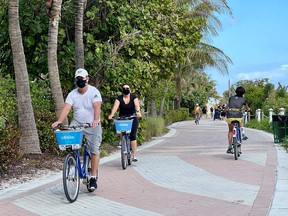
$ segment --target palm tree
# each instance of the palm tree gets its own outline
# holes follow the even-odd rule
[[[232,63],[232,61],[222,50],[203,42],[201,42],[195,46],[197,47],[192,47],[187,57],[186,61],[179,63],[176,69],[175,74],[176,89],[177,94],[175,97],[175,109],[181,108],[180,107],[182,92],[182,87],[181,82],[184,77],[191,76],[199,71],[204,71],[205,68],[210,67],[215,67],[221,73],[228,73],[228,63]],[[224,0],[214,1],[202,0],[178,0],[177,3],[180,4],[185,4],[189,3],[191,7],[191,11],[187,12],[187,16],[193,18],[201,16],[203,18],[207,20],[206,25],[202,27],[203,37],[204,35],[204,40],[209,40],[209,36],[218,34],[217,29],[222,27],[221,23],[215,14],[219,14],[227,10],[230,15],[233,15],[226,1]]]
[[[50,5],[48,9],[49,23],[48,44],[48,65],[49,77],[51,85],[52,95],[56,109],[56,115],[59,116],[62,109],[64,105],[64,100],[60,81],[58,65],[57,60],[57,52],[58,32],[58,28],[61,11],[62,0],[52,0]],[[66,125],[67,121],[67,119],[65,123]]]
[[[288,86],[282,86],[280,82],[278,82],[278,86],[276,90],[276,93],[277,97],[284,98],[286,98],[284,97],[288,94],[287,93]]]
[[[19,0],[9,0],[8,8],[9,24],[9,35],[11,43],[13,57],[13,61],[15,73],[16,90],[17,94],[18,112],[18,120],[21,132],[21,135],[19,143],[21,152],[23,155],[30,154],[41,154],[38,135],[37,131],[36,126],[32,104],[29,85],[29,80],[27,68],[22,40],[22,36],[20,28],[19,19]]]
[[[84,0],[76,0],[76,4],[75,25],[75,63],[76,69],[80,68],[84,68],[84,53],[83,34],[83,23],[84,5]]]

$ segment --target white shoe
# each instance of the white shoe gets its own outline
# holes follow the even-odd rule
[[[137,162],[138,160],[136,156],[133,156],[132,159],[133,162]]]
[[[117,147],[121,149],[122,144],[121,143],[120,141],[117,146]]]

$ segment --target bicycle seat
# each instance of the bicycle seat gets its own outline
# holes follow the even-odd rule
[[[241,123],[237,120],[234,120],[231,122],[232,124],[239,123],[237,124]]]

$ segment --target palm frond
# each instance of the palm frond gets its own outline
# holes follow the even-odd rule
[[[201,42],[196,48],[192,49],[188,56],[190,62],[195,65],[201,65],[201,68],[212,67],[216,68],[219,71],[223,74],[228,74],[228,63],[233,64],[232,60],[221,50],[218,48],[214,46]]]

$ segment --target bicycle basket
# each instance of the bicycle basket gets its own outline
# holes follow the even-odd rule
[[[65,150],[68,148],[77,149],[81,148],[82,144],[83,132],[83,130],[66,130],[64,131],[55,131],[56,139],[60,150]]]
[[[114,120],[115,126],[116,127],[116,131],[118,134],[124,131],[124,132],[129,133],[131,132],[132,125],[133,119],[129,120]]]

